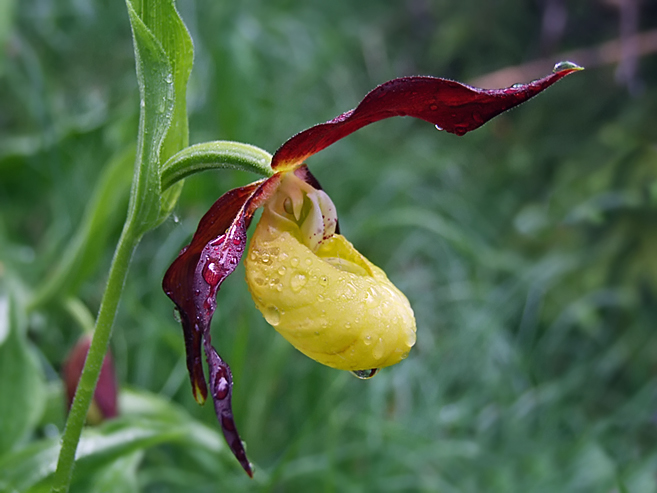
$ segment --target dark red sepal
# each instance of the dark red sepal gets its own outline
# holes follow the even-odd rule
[[[427,76],[405,77],[392,80],[378,86],[367,94],[357,107],[325,123],[316,125],[295,135],[281,146],[273,156],[272,168],[278,170],[288,169],[302,163],[309,157],[362,127],[383,119],[395,116],[409,116],[425,120],[448,132],[461,135],[477,128],[499,114],[531,98],[565,76],[582,68],[570,64],[558,64],[566,67],[538,80],[525,84],[519,84],[503,89],[479,89],[455,81]]]
[[[229,446],[248,474],[252,477],[252,469],[247,459],[233,419],[231,406],[232,378],[228,364],[223,361],[210,343],[210,325],[216,306],[216,295],[222,283],[237,267],[246,247],[246,232],[254,213],[274,192],[280,182],[280,174],[268,179],[229,191],[216,202],[201,220],[190,245],[183,250],[167,271],[163,283],[164,292],[174,301],[180,314],[184,334],[187,357],[187,365],[196,401],[202,404],[207,397],[207,388],[202,364],[201,347],[203,343],[210,371],[210,389],[217,416]]]
[[[203,308],[212,288],[202,277],[200,259],[206,245],[216,238],[221,238],[258,187],[258,182],[231,190],[219,198],[201,220],[191,243],[179,255],[166,272],[163,282],[163,289],[175,304],[180,315],[184,336],[187,358],[187,365],[195,400],[200,403],[206,402],[207,390],[203,368],[201,347],[203,332],[209,327],[211,315]]]
[[[234,455],[238,460],[248,475],[253,478],[253,470],[251,465],[247,458],[243,444],[237,431],[231,406],[233,384],[232,375],[230,368],[223,360],[212,346],[210,336],[205,338],[204,345],[210,376],[210,390],[214,405],[216,415],[222,429],[225,439]]]

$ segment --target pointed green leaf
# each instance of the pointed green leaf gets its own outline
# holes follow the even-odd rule
[[[44,381],[41,369],[26,339],[26,330],[25,313],[12,294],[8,296],[0,293],[0,363],[0,456],[11,450],[32,432],[40,417],[45,403]]]

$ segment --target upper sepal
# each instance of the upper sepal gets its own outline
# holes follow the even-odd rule
[[[562,62],[555,66],[555,72],[543,78],[526,84],[519,84],[503,89],[479,89],[455,81],[427,76],[405,77],[392,80],[378,86],[367,94],[357,107],[325,123],[316,125],[295,135],[279,148],[272,159],[272,169],[277,170],[289,169],[303,162],[309,157],[362,127],[383,119],[395,116],[410,116],[427,121],[448,132],[461,135],[477,128],[499,114],[531,98],[565,76],[582,68],[569,62]]]

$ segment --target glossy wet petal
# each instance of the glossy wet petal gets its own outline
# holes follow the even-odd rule
[[[203,343],[210,370],[210,385],[211,395],[220,424],[231,449],[247,473],[251,476],[252,470],[246,457],[232,416],[231,401],[232,378],[228,364],[223,361],[210,343],[210,323],[216,307],[216,295],[222,283],[237,267],[246,246],[246,232],[255,211],[275,190],[280,180],[278,176],[230,191],[220,198],[202,219],[190,245],[180,253],[165,275],[163,286],[165,292],[174,302],[179,310],[185,338],[188,368],[196,400],[203,404],[208,394],[201,359],[201,345]]]
[[[455,81],[427,76],[398,78],[380,85],[368,93],[357,107],[325,123],[316,125],[295,135],[281,146],[273,157],[272,168],[276,170],[289,169],[303,162],[309,157],[362,127],[383,119],[398,116],[409,116],[425,120],[448,132],[461,135],[479,127],[495,116],[531,98],[565,76],[582,69],[576,65],[563,63],[555,65],[555,72],[541,79],[525,84],[517,84],[509,88],[499,89],[479,89]]]
[[[212,314],[204,306],[213,288],[202,278],[201,271],[207,261],[201,262],[202,253],[210,242],[220,240],[239,214],[245,204],[258,187],[258,183],[234,189],[221,196],[204,216],[201,220],[192,241],[179,255],[166,272],[163,282],[163,289],[176,305],[179,312],[184,334],[187,358],[187,364],[195,399],[202,404],[208,395],[203,368],[201,348],[203,333],[209,326]],[[224,278],[231,273],[224,270],[222,274]]]

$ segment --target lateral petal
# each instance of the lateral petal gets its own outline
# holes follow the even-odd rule
[[[428,76],[408,77],[394,79],[378,86],[367,94],[357,107],[325,123],[316,125],[295,135],[282,145],[273,156],[272,168],[276,170],[287,170],[303,162],[309,157],[362,127],[383,119],[398,116],[410,116],[427,121],[446,131],[460,136],[479,127],[497,115],[531,98],[565,76],[582,68],[566,61],[556,65],[553,73],[541,79],[503,89],[480,89],[450,80]]]

